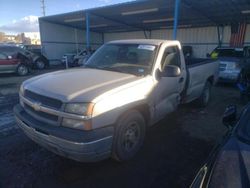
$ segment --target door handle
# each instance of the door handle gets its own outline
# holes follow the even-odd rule
[[[182,76],[179,80],[179,83],[181,83],[185,80],[184,79]]]

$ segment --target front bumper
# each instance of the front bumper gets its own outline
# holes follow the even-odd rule
[[[113,136],[113,127],[108,127],[95,130],[89,131],[76,130],[59,126],[44,125],[44,124],[38,121],[25,112],[23,108],[19,105],[14,106],[14,111],[18,126],[22,129],[27,136],[35,142],[51,151],[57,154],[77,161],[86,162],[94,162],[102,160],[110,157],[111,153],[112,144]]]
[[[219,72],[219,81],[222,82],[232,82],[232,83],[237,81],[238,79],[238,75],[239,77],[240,72]]]

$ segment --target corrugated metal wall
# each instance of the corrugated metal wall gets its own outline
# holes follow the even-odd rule
[[[190,28],[180,29],[179,28],[177,37],[183,45],[191,45],[193,48],[193,52],[195,57],[206,57],[206,54],[211,52],[218,44],[218,40],[217,29],[216,27],[202,27],[200,28]],[[140,39],[145,38],[145,36],[143,32],[129,32],[127,33],[108,33],[104,35],[105,42],[112,41],[110,40],[129,39]],[[151,38],[154,39],[162,39],[171,40],[172,38],[172,32],[174,32],[170,29],[163,29],[161,30],[156,30],[151,32]],[[230,26],[226,26],[223,28],[223,32],[222,45],[225,46],[229,46],[230,37],[231,33],[231,29]],[[248,25],[247,28],[245,42],[246,44],[250,44],[250,25]]]
[[[78,50],[84,49],[86,45],[85,36],[85,31],[61,25],[51,23],[40,20],[39,22],[40,28],[41,40],[43,48],[43,52],[53,64],[59,63],[63,55],[63,54],[67,53],[76,52],[78,48]],[[91,32],[90,37],[91,35],[91,40],[89,41],[92,41],[91,46],[94,50],[95,49],[100,46],[103,42],[102,35],[100,34]]]
[[[40,20],[40,27],[41,39],[44,50],[45,53],[50,60],[59,60],[65,52],[66,53],[76,51],[77,48],[82,49],[85,47],[85,32],[82,30],[76,29],[69,27],[50,23]],[[218,44],[217,27],[202,27],[200,28],[191,28],[179,29],[177,37],[181,41],[182,45],[189,45],[193,47],[193,55],[196,57],[206,57],[206,54],[211,52]],[[107,42],[112,40],[129,39],[144,39],[145,37],[144,32],[139,31],[137,32],[113,33],[108,33],[104,34],[104,38],[102,38],[102,34],[96,33],[91,33],[91,38],[90,40],[92,48],[96,48],[100,46],[103,42]],[[172,30],[168,29],[164,29],[160,30],[155,30],[151,32],[151,39],[172,39]],[[230,38],[231,30],[230,26],[225,26],[223,30],[223,34],[222,45],[228,47]],[[247,28],[245,40],[245,44],[250,45],[250,25],[248,25]],[[147,36],[149,36],[149,32],[147,32]]]

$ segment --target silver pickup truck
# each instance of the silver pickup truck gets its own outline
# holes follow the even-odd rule
[[[108,43],[99,48],[93,56],[89,59],[84,67],[50,73],[31,78],[23,83],[20,89],[20,103],[14,109],[17,122],[19,126],[31,139],[54,153],[79,161],[89,162],[98,161],[110,157],[120,161],[128,160],[135,155],[142,145],[145,138],[145,130],[149,127],[165,117],[165,115],[176,110],[179,104],[186,103],[196,100],[203,108],[209,102],[211,86],[216,82],[218,74],[218,62],[204,59],[190,59],[185,62],[180,43],[176,41],[154,40],[122,40]]]

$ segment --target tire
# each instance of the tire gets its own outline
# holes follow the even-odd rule
[[[36,62],[36,65],[37,69],[41,70],[45,69],[46,65],[46,64],[42,59],[38,59]]]
[[[199,107],[206,107],[208,104],[210,100],[211,94],[211,83],[207,81],[203,89],[201,96],[197,99],[197,103]]]
[[[143,117],[138,111],[134,110],[132,110],[123,115],[118,121],[116,126],[115,129],[112,152],[112,158],[118,161],[125,161],[131,159],[139,150],[143,144],[145,136],[145,121]]]
[[[26,65],[22,64],[20,64],[17,68],[17,74],[20,76],[24,76],[28,74],[29,73],[29,69]]]
[[[74,60],[73,61],[72,66],[75,67],[79,66],[79,61],[80,60],[76,59]]]

